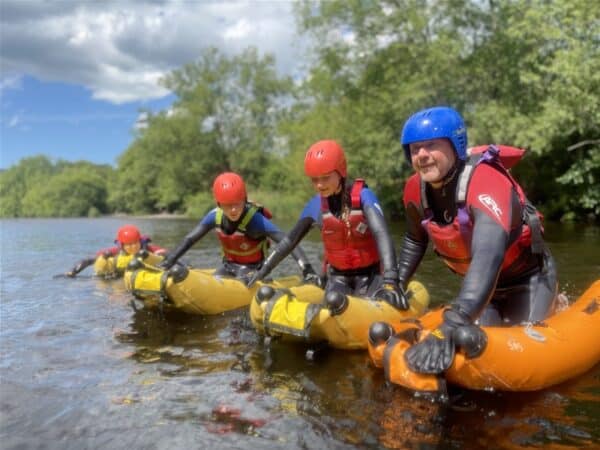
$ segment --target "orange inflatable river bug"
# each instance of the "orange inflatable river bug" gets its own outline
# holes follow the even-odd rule
[[[555,314],[540,324],[509,327],[481,327],[487,341],[482,352],[477,357],[469,358],[459,349],[452,365],[445,373],[443,377],[412,372],[405,363],[404,352],[416,341],[423,338],[441,322],[441,311],[434,311],[424,315],[421,319],[389,325],[380,322],[372,326],[369,345],[369,353],[375,365],[384,368],[386,377],[389,381],[417,391],[442,392],[444,378],[449,383],[476,390],[532,391],[546,388],[582,374],[600,362],[600,280],[596,280],[580,298],[566,309]],[[387,340],[377,340],[373,336],[381,335],[384,327],[390,327]]]

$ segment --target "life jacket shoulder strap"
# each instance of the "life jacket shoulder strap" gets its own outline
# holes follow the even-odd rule
[[[260,211],[262,212],[264,209],[262,206],[250,203],[244,214],[240,223],[238,224],[237,229],[243,232],[246,231],[246,228],[255,214]],[[215,222],[216,226],[220,228],[222,224],[223,220],[223,211],[220,207],[216,209]]]
[[[245,212],[243,217],[237,228],[241,231],[244,232],[246,231],[247,227],[251,220],[254,216],[259,210],[259,209],[256,205],[252,204],[251,204],[249,208]]]
[[[351,209],[361,209],[361,192],[364,187],[367,187],[365,180],[358,177],[353,183],[350,194],[351,202]]]

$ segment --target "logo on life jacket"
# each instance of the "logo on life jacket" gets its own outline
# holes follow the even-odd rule
[[[493,198],[488,194],[480,194],[478,197],[479,201],[491,211],[500,219],[502,215],[502,211]]]

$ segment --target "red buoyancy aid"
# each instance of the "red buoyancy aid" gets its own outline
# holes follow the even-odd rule
[[[417,205],[421,205],[425,217],[422,223],[432,242],[435,251],[454,272],[465,275],[469,268],[471,260],[471,243],[473,224],[466,203],[468,185],[474,171],[479,164],[486,163],[495,168],[508,178],[516,191],[522,206],[523,218],[520,234],[505,252],[501,270],[507,268],[520,256],[524,249],[531,248],[532,252],[537,254],[542,252],[543,243],[542,238],[541,216],[527,199],[521,187],[507,170],[519,161],[525,150],[512,147],[488,145],[470,149],[470,155],[459,177],[456,192],[457,213],[452,223],[443,225],[433,222],[433,215],[429,208],[425,192],[425,183],[421,180],[419,184],[420,189],[413,189],[412,195],[408,194]]]
[[[257,213],[265,211],[265,217],[270,218],[270,213],[261,207],[250,203],[250,206],[244,214],[236,230],[231,234],[226,234],[223,230],[222,225],[223,211],[221,208],[217,208],[215,220],[217,236],[221,244],[224,256],[228,261],[239,264],[252,264],[260,262],[265,258],[268,249],[269,243],[268,239],[253,239],[246,235],[246,228],[253,216]]]
[[[350,210],[342,213],[342,218],[337,218],[330,212],[327,197],[321,197],[322,228],[321,232],[325,253],[324,258],[327,263],[339,270],[349,270],[367,267],[379,262],[380,258],[376,242],[367,224],[361,205],[360,195],[365,183],[363,179],[355,179],[350,192],[351,201]]]

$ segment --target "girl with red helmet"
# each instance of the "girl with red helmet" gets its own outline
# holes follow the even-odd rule
[[[206,215],[199,223],[183,240],[180,244],[159,266],[165,269],[170,268],[188,251],[190,247],[207,234],[210,230],[214,229],[221,244],[223,255],[222,266],[216,269],[215,275],[228,276],[244,279],[252,272],[258,270],[262,265],[265,259],[270,240],[278,243],[285,235],[271,220],[271,213],[263,207],[248,201],[245,184],[240,175],[232,172],[226,172],[217,176],[213,184],[213,193],[217,206]],[[303,251],[298,247],[293,255],[302,271],[305,281],[316,281],[318,277]]]
[[[268,258],[261,270],[250,279],[250,285],[266,276],[300,241],[308,232],[313,225],[317,225],[321,230],[328,275],[326,293],[335,292],[380,298],[401,309],[408,309],[407,298],[399,285],[394,246],[377,198],[361,178],[347,183],[346,157],[342,148],[335,140],[322,140],[311,146],[305,155],[305,173],[310,178],[317,193],[307,204],[296,225]]]
[[[454,335],[477,329],[473,324],[498,326],[540,321],[553,313],[557,289],[557,277],[554,261],[543,240],[539,214],[526,198],[521,187],[507,170],[509,160],[507,152],[519,149],[502,146],[482,146],[484,153],[468,152],[466,126],[460,114],[452,108],[441,106],[419,111],[409,118],[403,128],[401,140],[405,156],[416,172],[407,181],[404,191],[404,204],[406,209],[407,229],[399,259],[399,275],[403,285],[411,278],[423,258],[429,241],[448,267],[463,278],[460,292],[445,312],[443,324],[422,341],[412,346],[405,354],[409,367],[416,372],[440,374],[452,364],[455,350]],[[474,333],[473,342],[478,340]]]
[[[107,258],[112,257],[118,258],[120,255],[127,259],[141,251],[145,250],[158,255],[163,255],[166,251],[162,248],[156,245],[150,244],[151,240],[148,236],[142,235],[136,226],[128,224],[118,228],[115,240],[115,246],[98,251],[94,257],[86,258],[80,261],[68,272],[65,275],[69,277],[74,277],[79,273],[89,266],[93,265],[98,257],[103,256]],[[120,264],[116,263],[116,268],[123,268],[126,264],[124,263]],[[110,274],[111,276],[118,275],[122,275],[123,270],[118,270],[118,274]]]

